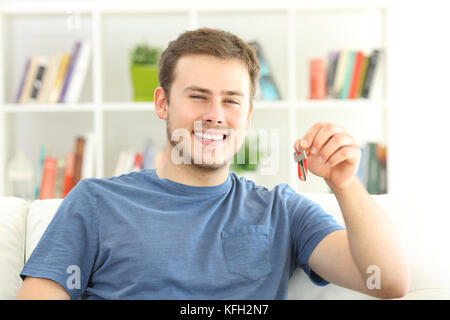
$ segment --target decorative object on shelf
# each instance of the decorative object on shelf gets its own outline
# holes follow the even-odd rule
[[[267,61],[265,58],[261,45],[256,41],[252,41],[248,43],[255,51],[259,61],[260,65],[259,88],[261,92],[262,96],[264,100],[281,100],[281,96],[274,79],[271,73],[271,70]]]
[[[18,197],[28,200],[33,199],[33,182],[34,170],[33,166],[31,162],[26,156],[23,151],[19,150],[10,161],[8,164],[7,172],[8,182],[9,183],[12,195]]]
[[[247,135],[243,144],[240,149],[235,155],[233,161],[230,166],[231,170],[239,174],[242,174],[251,171],[256,171],[260,162],[261,157],[261,153],[259,149],[259,139],[256,135],[256,140]]]
[[[159,86],[157,62],[161,53],[161,49],[144,44],[142,44],[135,47],[131,54],[131,64],[130,68],[134,92],[134,101],[153,101],[154,90]]]

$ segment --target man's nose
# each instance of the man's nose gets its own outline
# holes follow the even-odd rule
[[[224,123],[224,112],[222,104],[220,99],[212,99],[208,106],[208,107],[207,111],[203,114],[203,121],[214,125],[218,124],[223,125]]]

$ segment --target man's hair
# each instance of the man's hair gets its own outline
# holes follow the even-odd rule
[[[247,68],[250,76],[250,103],[254,99],[256,87],[256,82],[259,76],[260,66],[254,49],[248,44],[232,33],[216,29],[208,28],[201,28],[196,30],[183,32],[177,39],[170,42],[168,46],[162,53],[158,63],[159,71],[159,79],[160,85],[164,90],[168,101],[169,101],[170,91],[174,78],[174,71],[177,63],[181,56],[191,54],[205,54],[224,59],[228,59],[235,58],[241,60]]]

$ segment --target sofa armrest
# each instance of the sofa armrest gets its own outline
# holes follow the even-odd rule
[[[38,243],[61,203],[64,199],[48,199],[44,200],[36,200],[31,203],[28,211],[26,227],[26,236],[25,257],[25,261],[27,261],[31,255],[32,252]]]
[[[1,237],[0,246],[0,299],[14,299],[20,287],[22,282],[19,274],[23,267],[24,263],[25,235],[27,206],[27,202],[21,199],[14,197],[2,197],[0,200],[0,233]]]

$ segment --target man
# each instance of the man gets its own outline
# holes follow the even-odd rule
[[[310,154],[308,166],[311,172],[324,178],[338,199],[347,227],[342,227],[318,205],[298,194],[286,184],[280,184],[270,191],[229,172],[229,163],[243,142],[246,130],[250,124],[259,65],[253,50],[239,38],[227,32],[207,28],[186,32],[170,43],[159,61],[161,86],[154,93],[156,114],[167,122],[167,145],[164,165],[159,169],[146,170],[106,179],[86,179],[80,182],[64,200],[21,273],[24,282],[17,298],[74,299],[81,297],[91,299],[287,299],[287,282],[297,267],[301,267],[315,284],[324,285],[329,282],[381,298],[401,297],[407,292],[409,285],[409,272],[394,230],[387,218],[363,188],[355,175],[360,161],[360,151],[353,138],[340,126],[320,122],[294,143],[294,149],[305,148]],[[365,284],[372,266],[379,271],[380,285],[373,289]]]

